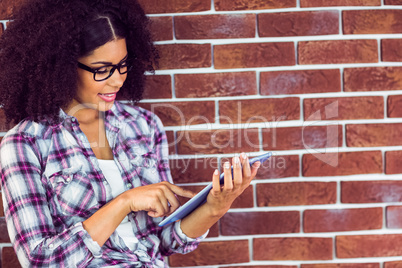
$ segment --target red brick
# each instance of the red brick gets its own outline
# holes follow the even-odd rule
[[[142,107],[153,112],[158,116],[159,116],[165,126],[178,126],[200,124],[210,124],[215,122],[215,102],[196,102],[196,106],[194,102],[165,102],[163,103],[142,103],[138,105]]]
[[[224,15],[218,14],[216,15],[202,15],[180,16],[175,17],[174,21],[175,29],[175,35],[177,39],[212,39],[235,38],[254,38],[256,29],[255,23],[256,19],[254,14],[232,14]]]
[[[165,131],[168,143],[169,150],[169,154],[176,154],[175,143],[176,145],[174,131]]]
[[[391,262],[384,262],[384,268],[402,268],[402,261],[393,261]],[[402,1],[401,4],[402,6]]]
[[[210,228],[208,233],[207,238],[216,237],[220,236],[219,235],[219,222],[216,223]]]
[[[398,256],[402,255],[402,234],[385,234],[383,235],[362,235],[340,236],[336,236],[336,256],[340,258],[379,257]]]
[[[0,217],[4,217],[4,210],[2,197],[2,193],[0,191]]]
[[[358,209],[333,209],[311,210],[307,210],[304,212],[303,219],[304,232],[308,233],[319,232],[331,232],[354,231],[363,230],[382,229],[382,208],[360,208]]]
[[[295,127],[267,128],[262,129],[263,139],[263,150],[269,151],[274,150],[288,150],[303,149],[318,148],[341,147],[343,138],[341,125],[329,125],[327,126],[317,126]]]
[[[387,5],[402,5],[402,0],[384,0],[384,4]]]
[[[301,267],[299,268],[380,268],[380,264],[378,263],[326,263],[324,264],[301,264]]]
[[[351,124],[346,126],[346,142],[348,147],[366,147],[389,146],[393,146],[402,145],[402,138],[400,134],[402,130],[402,123],[390,123],[388,124]]]
[[[302,162],[302,174],[307,177],[316,176],[341,176],[359,174],[370,174],[383,173],[382,162],[382,155],[380,151],[367,151],[363,152],[349,152],[327,153],[307,154],[303,155]]]
[[[400,160],[402,157],[402,151],[387,151],[389,152],[385,152],[385,173],[388,174],[401,174],[402,172],[402,165],[400,165]]]
[[[211,182],[214,170],[219,168],[218,162],[217,158],[204,158],[199,157],[191,159],[170,159],[170,167],[173,179],[176,184],[187,183],[207,182]]]
[[[264,43],[234,44],[218,45],[214,46],[214,67],[217,69],[246,68],[276,66],[291,66],[296,64],[295,59],[294,42],[278,42],[276,43]]]
[[[171,1],[149,0],[139,0],[139,2],[147,14],[169,13],[173,13],[194,12],[207,11],[211,9],[211,5],[210,0],[179,0]]]
[[[309,7],[316,7],[335,6],[381,6],[381,0],[335,0],[337,1],[331,0],[300,0],[300,5],[302,8]]]
[[[360,96],[358,97],[323,98],[305,99],[304,102],[304,118],[306,121],[327,120],[341,120],[364,119],[384,119],[384,99],[380,96],[367,96],[369,97]]]
[[[10,243],[10,239],[8,234],[7,229],[6,221],[4,217],[3,217],[1,218],[0,219],[0,230],[2,230],[2,232],[0,232],[0,243]]]
[[[144,99],[157,99],[172,98],[172,89],[171,76],[169,75],[150,75],[146,76],[146,83],[143,96]]]
[[[387,10],[383,9],[379,9],[375,10],[351,10],[343,11],[343,34],[385,34],[402,33],[402,10],[391,9]]]
[[[381,60],[384,61],[394,62],[398,62],[402,61],[402,39],[385,39],[381,40]]]
[[[252,208],[254,205],[254,193],[253,186],[251,185],[248,187],[247,187],[241,195],[235,199],[236,200],[232,203],[231,208]]]
[[[259,169],[255,179],[261,180],[268,179],[280,178],[293,177],[298,177],[300,174],[299,155],[281,155],[275,156],[275,155],[263,163]]]
[[[4,32],[4,27],[2,23],[0,23],[0,37]]]
[[[260,37],[271,37],[294,36],[302,36],[325,35],[339,34],[339,11],[307,11],[305,12],[291,12],[269,13],[258,14],[258,32]]]
[[[390,95],[392,96],[388,96],[387,103],[387,116],[391,118],[395,118],[402,117],[402,95]]]
[[[152,36],[154,41],[159,41],[172,40],[173,38],[173,21],[172,17],[166,16],[162,16],[160,17],[150,17],[151,23],[150,32],[151,30]]]
[[[176,97],[181,98],[192,98],[217,97],[251,95],[257,94],[257,90],[256,73],[251,71],[249,72],[236,72],[214,73],[192,74],[175,74],[175,89]]]
[[[269,206],[288,206],[330,204],[336,203],[336,193],[337,189],[336,182],[290,182],[288,183],[278,183],[256,184],[257,205],[260,207]]]
[[[26,2],[26,0],[3,0],[1,1],[0,2],[0,20],[4,20],[11,19],[16,12],[22,4]]]
[[[389,181],[384,180],[380,181],[341,181],[341,203],[372,203],[395,202],[402,202],[402,182],[389,180]]]
[[[17,256],[14,251],[15,250],[11,247],[3,247],[1,251],[1,267],[6,268],[20,268],[22,267],[19,262]]]
[[[238,1],[226,0],[215,0],[214,2],[216,11],[228,11],[247,10],[251,10],[272,9],[289,8],[296,7],[296,0],[273,0],[269,1],[263,0],[242,0]]]
[[[162,70],[167,69],[177,69],[196,68],[211,67],[211,44],[167,44],[163,45],[156,45],[160,56],[158,69]]]
[[[184,255],[180,254],[175,254],[169,257],[169,267],[186,267],[193,266],[214,265],[227,264],[249,262],[250,258],[249,253],[249,249],[248,240],[237,240],[235,241],[228,241],[206,242],[201,243],[195,251],[189,253]]]
[[[219,101],[219,110],[220,122],[226,124],[241,123],[266,122],[268,127],[274,123],[267,123],[270,122],[274,122],[292,120],[300,120],[300,103],[299,98],[293,97],[289,98],[270,98],[247,100],[240,100],[236,101],[232,100],[228,101]]]
[[[333,256],[332,251],[333,251],[332,238],[301,237],[280,237],[276,238],[257,238],[253,240],[254,260],[331,260]]]
[[[400,90],[402,89],[402,67],[367,67],[365,68],[345,68],[344,73],[344,91],[367,91]]]
[[[298,64],[330,64],[353,63],[374,63],[378,62],[378,55],[377,40],[366,40],[363,39],[359,40],[336,40],[314,41],[302,41],[298,43]]]
[[[386,224],[387,228],[398,228],[398,229],[402,228],[402,206],[388,206],[386,209]]]
[[[225,236],[247,235],[260,234],[269,234],[292,233],[296,233],[300,232],[300,213],[297,211],[278,211],[274,212],[248,212],[228,213],[220,220],[221,234]]]
[[[341,92],[341,80],[340,71],[337,69],[325,69],[323,70],[305,70],[283,71],[261,72],[260,77],[260,90],[262,95],[273,95],[296,94],[321,93],[334,92]]]
[[[178,142],[177,148],[179,154],[194,154],[198,153],[209,154],[233,154],[243,152],[252,152],[259,151],[259,133],[258,129],[216,129],[214,130],[184,131],[186,132],[179,131],[177,135],[178,137],[182,137]]]

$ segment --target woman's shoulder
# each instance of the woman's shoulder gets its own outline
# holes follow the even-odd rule
[[[15,156],[21,156],[23,155],[25,159],[31,159],[31,156],[39,157],[42,151],[47,148],[47,145],[52,132],[50,128],[45,124],[27,119],[24,119],[7,132],[1,141],[0,148],[0,157],[1,165],[13,164],[16,159],[15,157],[9,157],[10,155]]]
[[[43,138],[47,137],[46,133],[48,133],[51,128],[50,125],[45,123],[46,122],[38,122],[28,119],[24,119],[17,124],[8,131],[3,138],[3,140],[12,137],[16,137],[16,136],[20,137]]]

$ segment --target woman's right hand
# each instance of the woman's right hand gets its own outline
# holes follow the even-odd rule
[[[139,211],[147,211],[150,217],[160,217],[167,216],[174,212],[180,205],[180,203],[176,196],[176,195],[189,198],[193,197],[196,194],[168,182],[159,182],[161,183],[152,184],[144,186],[134,188],[123,193],[122,196],[126,202],[130,211],[136,212]]]

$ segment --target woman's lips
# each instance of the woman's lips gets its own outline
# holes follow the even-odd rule
[[[98,95],[103,101],[108,102],[113,102],[116,98],[117,94],[116,92],[114,93],[105,93],[103,94],[99,93]]]

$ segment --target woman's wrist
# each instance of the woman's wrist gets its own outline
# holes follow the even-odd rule
[[[192,238],[196,238],[201,236],[214,224],[226,213],[226,211],[218,210],[212,207],[207,202],[199,207],[189,215],[182,219],[181,224],[181,229],[184,234],[188,237]]]
[[[205,203],[204,205],[206,209],[208,214],[211,218],[215,218],[219,219],[224,216],[229,209],[230,207],[226,209],[221,208],[217,208],[208,204],[209,203]]]
[[[116,199],[118,199],[118,204],[120,204],[121,205],[123,210],[126,215],[133,211],[132,204],[132,200],[130,197],[130,190],[124,192],[115,198]]]

